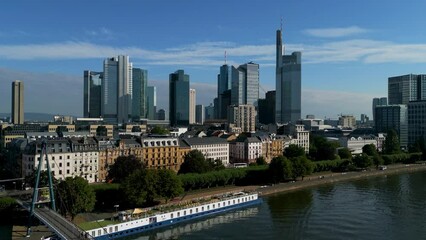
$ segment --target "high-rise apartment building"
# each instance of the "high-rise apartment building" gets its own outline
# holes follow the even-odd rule
[[[101,114],[105,121],[123,123],[128,122],[132,115],[132,95],[133,89],[132,82],[132,64],[129,60],[129,56],[119,56],[117,57],[109,58],[104,61],[104,75],[102,79],[101,106]]]
[[[228,107],[228,121],[231,126],[241,129],[241,132],[255,132],[255,125],[257,112],[256,111],[255,106],[249,104],[245,105],[232,105]]]
[[[196,123],[199,124],[204,124],[205,116],[204,110],[204,106],[202,105],[196,105]]]
[[[132,79],[133,83],[132,84],[133,88],[132,95],[132,115],[134,120],[140,120],[140,118],[146,118],[147,116],[147,106],[146,102],[147,98],[147,88],[148,74],[147,70],[145,70],[138,68],[133,68],[132,71]]]
[[[407,74],[409,75],[397,76],[388,78],[388,97],[389,105],[400,104],[408,104],[409,101],[413,101],[426,100],[426,75],[424,74],[419,75],[413,74]]]
[[[189,124],[189,79],[189,75],[185,74],[183,70],[179,70],[169,75],[169,118],[171,126],[188,126]]]
[[[189,124],[194,124],[196,121],[196,90],[194,89],[190,89],[189,94]]]
[[[290,55],[284,55],[281,30],[277,30],[276,39],[276,123],[286,123],[290,122],[294,123],[301,118],[301,52],[294,52]]]
[[[383,97],[379,98],[373,98],[372,106],[373,120],[375,119],[375,108],[378,106],[384,106],[388,105],[387,102],[388,102],[386,97]]]
[[[11,111],[12,123],[15,124],[23,124],[24,122],[24,86],[22,81],[18,80],[12,82],[12,107]]]
[[[374,119],[375,123],[375,127],[377,132],[385,133],[391,129],[395,130],[398,134],[401,147],[406,148],[408,145],[408,116],[407,105],[401,105],[396,105],[378,106],[375,108],[375,112],[376,118]]]
[[[241,105],[250,104],[256,106],[258,105],[259,93],[259,65],[255,63],[250,62],[245,64],[241,65],[237,68],[231,67],[232,76],[231,99],[231,105]]]
[[[339,118],[339,125],[343,128],[351,128],[351,129],[355,128],[356,124],[356,120],[354,116],[350,115],[341,115]]]
[[[101,72],[97,72],[86,70],[84,72],[84,101],[83,114],[85,118],[97,118],[101,117],[101,93],[103,73]]]
[[[156,118],[156,109],[157,105],[156,98],[156,87],[154,86],[148,86],[147,89],[147,96],[146,100],[147,108],[147,118],[151,120],[155,120]]]

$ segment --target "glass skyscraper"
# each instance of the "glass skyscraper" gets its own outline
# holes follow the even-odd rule
[[[227,91],[231,89],[232,75],[232,67],[226,64],[225,64],[220,67],[220,74],[218,74],[218,89],[217,93],[218,103],[218,108],[217,112],[218,114],[217,118],[220,119],[226,119],[227,117],[227,108],[230,104],[229,100],[224,98],[228,97],[226,96],[228,95],[222,95]]]
[[[133,88],[132,83],[132,63],[129,62],[129,56],[117,56],[119,57],[109,58],[104,61],[104,76],[102,79],[101,114],[105,121],[121,123],[128,122],[132,115],[132,92]]]
[[[97,118],[101,117],[101,84],[103,76],[103,72],[97,72],[85,70],[84,73],[84,105],[83,109],[84,113],[83,114],[85,118]]]
[[[232,105],[237,105],[248,104],[252,105],[257,106],[259,97],[259,65],[252,62],[250,62],[245,64],[241,65],[237,68],[233,67],[231,68],[232,74],[231,104]]]
[[[422,74],[418,75],[414,74],[407,74],[409,75],[397,76],[388,78],[388,99],[389,105],[400,104],[408,104],[409,101],[413,101],[426,100],[426,75]]]
[[[138,120],[141,118],[146,118],[147,116],[147,106],[146,102],[147,96],[146,91],[147,87],[148,75],[147,70],[145,70],[138,68],[133,68],[132,71],[133,86],[132,99],[132,108],[133,108],[132,112],[133,118],[134,120]]]
[[[290,122],[294,123],[301,118],[301,52],[294,52],[290,55],[283,55],[283,48],[281,30],[277,30],[276,41],[276,123],[286,123]]]
[[[156,100],[156,87],[154,86],[148,86],[147,89],[147,97],[146,101],[147,105],[147,118],[151,120],[155,120],[156,118],[156,109],[157,105]]]
[[[169,118],[171,126],[189,126],[189,75],[185,74],[183,70],[177,70],[176,72],[169,75]]]

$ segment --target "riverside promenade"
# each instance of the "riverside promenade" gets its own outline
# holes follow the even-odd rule
[[[378,176],[413,172],[422,171],[426,171],[426,164],[395,164],[391,165],[388,165],[386,170],[376,170],[374,167],[368,170],[360,171],[336,173],[334,172],[321,172],[306,176],[303,180],[299,179],[297,181],[293,181],[271,185],[260,186],[256,185],[248,186],[236,186],[218,187],[190,192],[184,195],[179,201],[185,201],[205,197],[227,192],[250,191],[258,191],[260,196],[263,196],[279,193],[298,190],[301,189],[326,184],[330,184],[343,181],[355,180]]]

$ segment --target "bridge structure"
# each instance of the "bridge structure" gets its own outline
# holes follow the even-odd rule
[[[47,154],[47,145],[45,141],[42,142],[40,157],[35,181],[35,185],[33,189],[32,199],[31,203],[25,203],[19,200],[16,201],[29,212],[29,216],[27,232],[27,237],[30,237],[33,216],[38,219],[60,238],[66,240],[89,239],[93,239],[90,235],[56,212],[56,208],[54,190],[53,188],[51,171],[49,161]],[[45,159],[47,169],[49,182],[48,193],[42,190],[48,190],[45,188],[39,188],[40,174]],[[41,205],[46,203],[50,203],[50,208]]]

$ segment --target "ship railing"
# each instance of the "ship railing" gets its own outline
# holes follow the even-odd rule
[[[185,202],[166,206],[159,207],[145,208],[146,212],[137,214],[134,216],[130,212],[127,216],[126,219],[121,222],[126,222],[138,220],[144,218],[152,217],[176,211],[178,211],[203,205],[216,202],[232,200],[240,197],[252,195],[257,192],[252,192],[237,192],[214,195],[209,199],[204,198],[200,198],[189,200]]]

